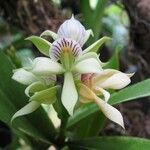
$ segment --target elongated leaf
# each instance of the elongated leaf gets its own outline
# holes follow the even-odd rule
[[[150,140],[140,138],[130,137],[112,136],[110,137],[102,137],[90,138],[86,140],[83,140],[71,142],[69,144],[70,149],[73,150],[111,150],[109,149],[116,150],[149,150],[150,146]]]
[[[131,86],[127,87],[120,91],[111,95],[111,97],[109,101],[110,104],[113,105],[128,101],[129,101],[140,98],[148,96],[150,96],[150,79],[147,79]],[[79,121],[96,112],[100,111],[96,104],[94,103],[88,103],[90,104],[86,104],[79,108],[72,117],[70,117],[68,125],[68,127],[70,127],[75,124]]]
[[[10,122],[11,118],[15,112],[27,104],[28,100],[24,93],[25,88],[26,87],[22,85],[11,79],[12,75],[12,70],[15,69],[5,54],[0,51],[0,77],[0,119],[11,127]],[[53,138],[55,134],[55,129],[44,110],[40,107],[38,110],[31,114],[26,117],[21,117],[15,120],[13,126],[17,129],[33,137],[37,140],[40,140],[49,142],[49,140],[53,140]],[[37,117],[38,115],[38,119],[37,121]],[[39,121],[41,122],[43,123],[39,123]]]
[[[51,46],[51,43],[44,39],[40,37],[36,36],[31,36],[27,38],[26,39],[26,40],[30,40],[37,48],[41,53],[47,56],[49,56],[49,50]]]

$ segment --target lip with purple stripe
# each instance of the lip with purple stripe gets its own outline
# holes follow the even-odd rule
[[[59,59],[66,70],[70,70],[74,62],[76,57],[77,57],[82,53],[82,49],[80,45],[75,41],[71,39],[67,38],[61,38],[53,42],[50,52],[50,56],[53,60],[58,61]]]

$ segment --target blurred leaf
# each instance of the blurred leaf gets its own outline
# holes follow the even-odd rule
[[[34,59],[34,55],[32,51],[29,49],[21,49],[17,51],[16,54],[17,56],[21,61],[23,67],[31,65],[30,63],[32,62],[28,61],[31,59],[32,61]]]
[[[93,18],[92,23],[93,21],[92,25],[92,29],[94,34],[94,41],[96,41],[99,37],[101,32],[102,22],[102,16],[103,18],[105,8],[108,0],[98,0],[98,2],[95,10],[93,14]]]
[[[138,99],[143,97],[150,96],[150,79],[146,79],[148,80],[145,80],[130,86],[123,89],[122,90],[111,95],[111,97],[109,101],[110,104],[113,105],[128,101],[135,100],[133,99]],[[100,111],[98,107],[95,103],[88,103],[90,104],[86,104],[79,108],[69,120],[68,127],[70,127],[74,125],[80,121],[80,120],[84,119],[90,115],[96,112]]]
[[[41,53],[47,56],[49,56],[49,50],[51,46],[51,43],[44,39],[40,37],[36,36],[31,36],[27,38],[26,39],[26,40],[30,40],[32,43],[33,41],[33,43]]]
[[[69,148],[72,150],[111,150],[109,149],[116,150],[149,150],[150,146],[150,140],[140,138],[130,137],[112,136],[110,137],[101,137],[91,138],[83,140],[76,141],[70,142],[69,143]]]
[[[16,111],[26,105],[28,100],[24,93],[25,88],[26,87],[22,85],[11,79],[12,75],[12,71],[14,68],[10,61],[4,53],[0,51],[0,77],[0,119],[11,127],[10,122],[11,118]],[[36,141],[40,140],[44,142],[49,143],[49,140],[53,141],[53,139],[55,135],[55,129],[44,110],[40,107],[39,109],[30,115],[16,119],[14,123],[14,127],[20,131],[29,135],[35,139]]]
[[[102,68],[107,69],[108,68],[115,69],[119,70],[119,55],[122,48],[121,47],[117,47],[113,55],[108,62],[109,63],[105,63],[107,64]]]
[[[87,137],[96,136],[100,133],[99,132],[103,126],[104,125],[104,121],[105,117],[102,113],[96,112],[95,112],[84,119],[80,121],[76,124],[70,128],[68,129],[74,133],[74,138],[76,139],[80,138],[79,139]]]

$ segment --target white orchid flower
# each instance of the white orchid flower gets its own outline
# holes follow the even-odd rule
[[[88,39],[92,34],[93,36],[92,30],[85,30],[84,26],[77,20],[72,16],[72,18],[65,21],[59,28],[57,34],[49,30],[44,31],[41,35],[41,37],[35,36],[31,36],[26,39],[33,42],[35,46],[40,50],[38,51],[51,58],[43,57],[39,57],[34,59],[31,67],[26,70],[22,68],[14,72],[13,79],[23,84],[28,85],[25,91],[26,95],[30,97],[31,102],[24,107],[16,113],[13,117],[13,119],[19,116],[27,114],[32,112],[39,107],[41,103],[46,103],[51,104],[56,98],[56,90],[57,86],[51,87],[51,77],[56,80],[56,74],[64,74],[64,80],[62,92],[61,97],[62,103],[70,115],[73,115],[74,108],[78,99],[78,95],[74,81],[77,77],[80,79],[81,74],[90,73],[101,73],[102,69],[101,65],[102,65],[96,53],[100,46],[106,41],[111,38],[105,37],[101,38],[83,51],[82,50],[83,45]],[[51,43],[43,38],[41,38],[46,35],[46,36],[50,36],[55,40]]]
[[[37,109],[42,103],[45,104],[52,104],[56,99],[56,94],[57,86],[54,86],[54,84],[56,80],[56,76],[43,76],[39,77],[27,70],[23,68],[18,69],[14,70],[14,75],[13,73],[12,79],[16,80],[16,81],[25,85],[28,85],[26,89],[25,88],[25,93],[29,98],[30,96],[29,103],[22,108],[14,114],[11,120],[13,120],[17,117],[31,113]]]
[[[83,54],[82,48],[83,44],[87,41],[91,33],[92,33],[91,30],[85,30],[84,26],[77,20],[73,17],[72,18],[67,20],[62,24],[58,30],[57,34],[51,31],[46,31],[41,34],[41,36],[46,35],[51,35],[54,40],[53,44],[49,44],[49,54],[50,58],[42,57],[36,58],[33,62],[33,67],[30,71],[38,76],[42,76],[44,75],[48,76],[56,74],[64,74],[64,80],[61,98],[62,102],[62,103],[70,115],[73,115],[74,108],[76,103],[78,99],[78,95],[74,81],[74,77],[72,77],[76,74],[93,73],[100,73],[102,70],[101,63],[96,52],[91,52],[92,48],[96,51],[107,38],[101,39],[95,44],[95,43],[90,46],[90,48],[86,49],[84,53]],[[36,45],[35,42],[35,38],[34,40],[33,37],[29,39]],[[41,38],[41,40],[40,38],[41,44],[46,41]],[[47,54],[44,50],[43,54]],[[46,44],[48,44],[47,41]],[[37,36],[36,39],[37,41]]]
[[[116,90],[121,89],[128,85],[131,82],[130,77],[134,74],[126,74],[121,72],[117,70],[111,69],[107,69],[105,70],[99,74],[88,74],[82,75],[82,83],[80,86],[80,101],[83,103],[85,103],[93,101],[98,105],[100,109],[104,114],[105,116],[114,122],[118,124],[124,128],[124,125],[123,118],[120,112],[115,108],[107,103],[110,97],[110,93],[107,91],[105,90],[110,89],[114,89]],[[97,96],[101,96],[102,95],[104,96],[104,100],[101,100],[103,99]]]

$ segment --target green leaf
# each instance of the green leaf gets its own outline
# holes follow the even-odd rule
[[[83,140],[73,141],[74,142],[69,142],[69,148],[72,150],[111,150],[109,149],[116,150],[149,150],[150,146],[150,140],[140,138],[130,137],[116,136],[113,136],[109,137],[101,137],[91,138]]]
[[[45,104],[52,104],[54,101],[55,103],[56,97],[58,86],[54,86],[56,87],[51,87],[47,89],[37,92],[30,98],[30,101],[34,101]]]
[[[74,133],[74,137],[77,139],[80,138],[78,139],[85,138],[95,136],[96,136],[100,133],[99,132],[103,126],[104,124],[105,117],[102,113],[96,112],[94,113],[91,115],[90,115],[83,120],[79,121],[78,123],[73,126],[70,127],[72,128],[69,128],[70,131]]]
[[[109,102],[112,105],[118,104],[124,102],[129,101],[140,98],[148,96],[150,96],[150,79],[148,79],[143,81],[142,81],[131,86],[125,88],[120,91],[113,94],[112,94],[110,99]],[[90,104],[86,104],[79,108],[69,120],[68,127],[70,127],[77,123],[81,120],[94,113],[100,111],[98,107],[95,103],[88,103]]]
[[[47,56],[49,56],[49,50],[51,46],[51,43],[44,39],[40,37],[36,36],[31,36],[27,38],[26,39],[26,40],[30,40],[37,48],[41,53]]]
[[[112,39],[106,36],[105,36],[103,37],[102,38],[98,40],[87,48],[83,51],[83,54],[90,52],[97,52],[102,45],[106,42]]]
[[[24,106],[28,103],[28,98],[24,95],[25,86],[22,85],[11,79],[11,78],[13,74],[12,70],[15,69],[12,64],[10,60],[7,57],[1,50],[0,53],[0,80],[0,120],[4,122],[12,128],[11,124],[10,123],[11,118],[14,114],[18,110]],[[14,121],[13,128],[14,128],[22,133],[22,132],[27,134],[32,137],[33,137],[33,140],[42,141],[47,143],[51,141],[53,141],[55,134],[55,129],[53,125],[45,112],[41,107],[33,113],[25,117],[21,117],[19,118]],[[39,121],[41,122],[43,123],[39,123]],[[38,120],[37,118],[38,115]]]

